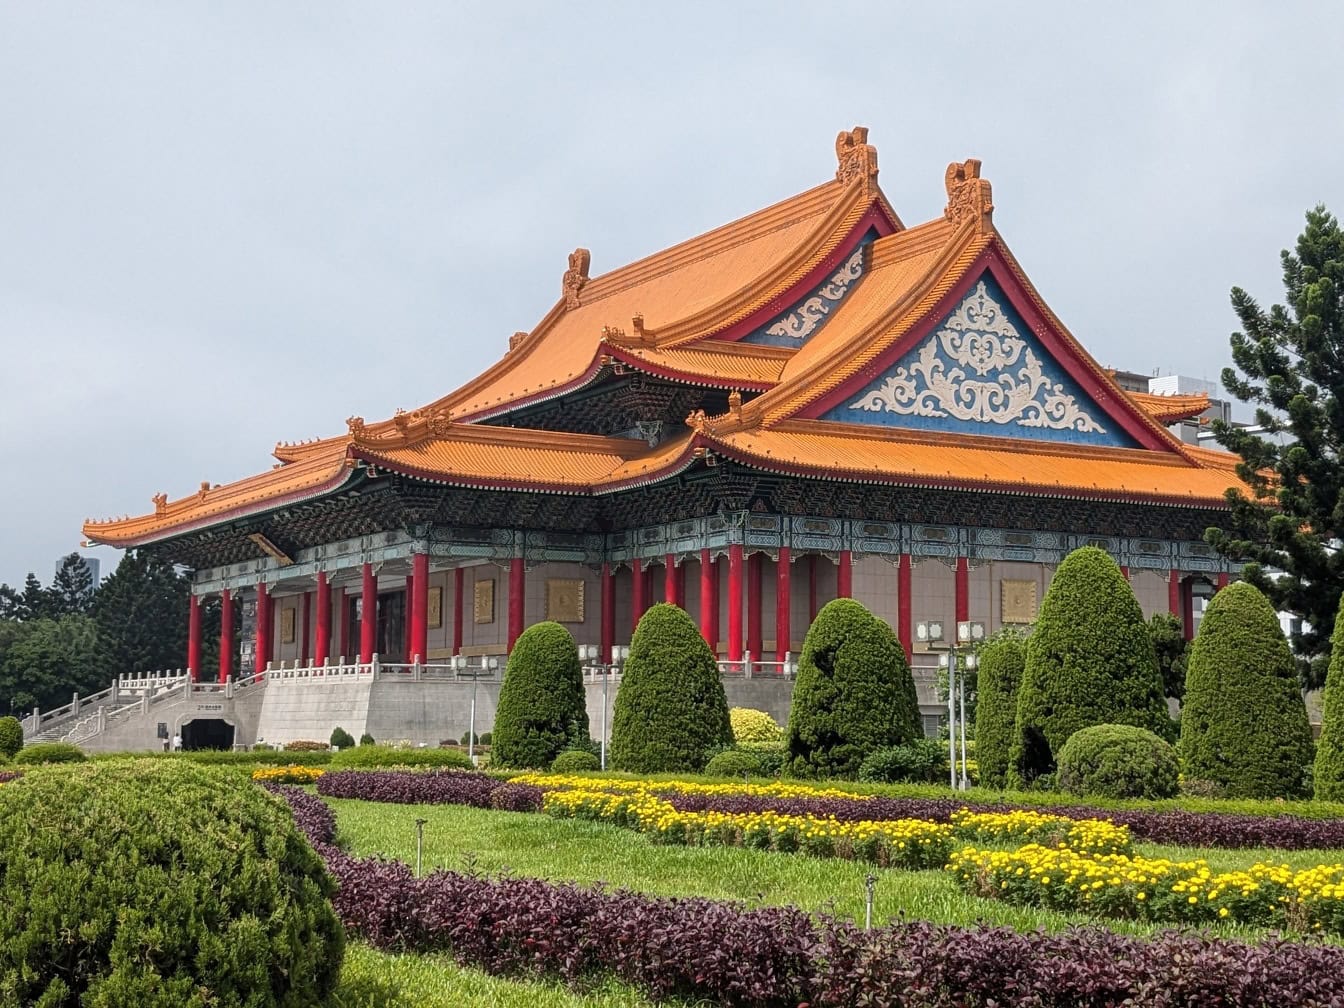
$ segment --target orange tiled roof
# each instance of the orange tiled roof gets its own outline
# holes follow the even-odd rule
[[[1209,397],[1206,392],[1182,395],[1160,395],[1137,392],[1128,392],[1129,397],[1142,409],[1160,423],[1171,424],[1197,416],[1205,411],[1209,406]]]
[[[618,358],[641,370],[683,378],[699,384],[722,388],[753,389],[771,387],[779,381],[785,368],[796,353],[795,349],[707,339],[688,346],[665,348],[628,347],[619,349]]]

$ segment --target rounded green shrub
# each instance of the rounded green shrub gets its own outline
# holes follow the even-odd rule
[[[739,742],[733,747],[737,750],[751,755],[759,764],[762,776],[776,776],[780,775],[788,758],[788,754],[782,739],[775,742]]]
[[[1085,547],[1072,551],[1059,566],[1042,603],[1038,618],[1027,644],[1009,764],[1009,786],[1019,788],[1028,787],[1037,775],[1054,772],[1059,750],[1075,731],[1098,724],[1129,724],[1150,730],[1161,737],[1174,737],[1150,633],[1132,589],[1113,559],[1098,547]]]
[[[647,610],[636,627],[622,679],[614,702],[610,744],[610,765],[617,770],[644,773],[702,770],[713,747],[731,744],[732,735],[728,709],[716,659],[690,617],[675,605],[660,602]]]
[[[549,767],[561,752],[570,748],[584,748],[589,739],[585,694],[576,645],[568,630],[558,623],[547,621],[530,626],[519,636],[509,657],[492,730],[491,762],[497,766],[542,769]]]
[[[1341,597],[1340,612],[1337,616],[1331,641],[1331,650],[1324,690],[1321,734],[1317,744],[1313,780],[1315,799],[1323,801],[1344,801],[1344,597]]]
[[[738,749],[730,749],[721,752],[710,759],[703,770],[706,775],[722,777],[761,776],[765,773],[760,762],[752,752]]]
[[[354,747],[356,743],[353,737],[342,728],[338,726],[332,732],[329,741],[330,745],[334,750],[335,748],[344,749]]]
[[[0,756],[7,760],[13,759],[23,746],[23,735],[21,723],[18,719],[12,716],[0,717]]]
[[[87,758],[83,751],[74,745],[62,742],[45,742],[24,746],[13,759],[14,764],[33,765],[84,762]]]
[[[1304,701],[1300,692],[1296,665],[1272,604],[1251,584],[1239,581],[1220,590],[1206,609],[1190,653],[1182,711],[1180,746],[1184,774],[1192,779],[1210,782],[1234,798],[1296,798],[1306,793],[1306,772],[1314,757],[1313,743]]]
[[[874,783],[947,783],[949,771],[949,752],[947,746],[935,740],[920,738],[900,746],[883,748],[870,753],[861,763],[858,776],[860,781]]]
[[[1149,731],[1129,725],[1105,724],[1081,729],[1069,738],[1059,752],[1056,786],[1059,790],[1086,797],[1164,799],[1176,796],[1179,789],[1179,769],[1176,751],[1171,744]]]
[[[783,730],[768,713],[756,709],[736,707],[729,710],[730,721],[734,740],[739,743],[746,742],[771,743],[782,741]]]
[[[1001,790],[1006,787],[1016,719],[1018,692],[1025,663],[1026,641],[1019,633],[1004,630],[984,643],[978,651],[977,705],[975,723],[976,756],[980,785]]]
[[[366,732],[361,735],[358,745],[363,746],[371,746],[376,744],[375,738],[370,733]]]
[[[493,738],[493,734],[491,731],[487,731],[480,734],[479,739],[479,744],[484,745],[492,745]]]
[[[325,1005],[336,985],[344,950],[344,932],[328,900],[334,888],[318,857],[295,827],[286,805],[248,781],[178,760],[122,760],[46,769],[0,787],[0,965],[0,1003],[16,1005],[166,1008],[236,1005],[304,1008]]]
[[[916,691],[904,652],[889,626],[856,601],[842,597],[822,607],[805,638],[792,700],[786,736],[792,774],[804,777],[856,777],[864,758],[878,749],[899,746],[921,737]]]
[[[466,754],[456,750],[428,748],[402,749],[377,745],[367,745],[344,749],[332,755],[328,765],[333,769],[396,767],[432,767],[452,769],[474,769],[474,764]]]
[[[583,773],[596,771],[600,769],[600,759],[585,749],[563,750],[551,764],[551,770],[556,773]]]

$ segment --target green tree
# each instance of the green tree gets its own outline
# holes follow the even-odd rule
[[[43,587],[35,574],[30,571],[25,580],[24,586],[20,599],[20,611],[19,618],[27,620],[42,619],[53,615],[55,609],[51,594]]]
[[[1229,491],[1231,510],[1221,527],[1207,530],[1206,540],[1229,558],[1246,562],[1242,577],[1268,597],[1274,608],[1301,616],[1305,623],[1292,642],[1302,660],[1299,673],[1308,687],[1323,682],[1336,613],[1344,587],[1344,553],[1333,545],[1344,539],[1344,466],[1340,448],[1344,441],[1344,235],[1336,219],[1321,205],[1309,212],[1294,251],[1281,252],[1286,305],[1275,305],[1267,312],[1240,287],[1230,295],[1242,329],[1230,336],[1234,367],[1223,370],[1222,384],[1241,401],[1255,405],[1255,429],[1215,422],[1213,430],[1219,443],[1242,458],[1236,472],[1251,492]]]
[[[186,664],[189,584],[171,565],[134,551],[127,551],[114,573],[107,578],[95,596],[92,614],[97,624],[104,679],[110,680],[120,674],[138,674],[148,671],[184,668]]]
[[[1053,772],[1058,752],[1075,730],[1099,724],[1130,724],[1172,739],[1175,729],[1167,711],[1151,637],[1134,593],[1113,559],[1101,549],[1085,546],[1070,553],[1056,571],[1027,645],[1009,768],[1009,786],[1023,787],[1044,773]]]
[[[98,660],[98,631],[91,618],[73,614],[59,620],[39,619],[20,624],[18,633],[5,642],[0,657],[0,696],[9,700],[17,713],[36,704],[44,710],[70,703],[72,693],[87,695],[105,686]]]
[[[1179,618],[1170,613],[1162,612],[1154,615],[1148,622],[1148,629],[1153,642],[1158,668],[1163,681],[1164,695],[1169,698],[1180,700],[1184,695],[1189,643],[1185,638],[1183,626]]]
[[[90,609],[95,588],[91,571],[80,554],[73,552],[64,557],[48,591],[49,603],[56,616],[85,613]]]
[[[1266,798],[1301,796],[1305,791],[1305,772],[1313,757],[1313,742],[1293,658],[1271,602],[1250,583],[1235,583],[1219,591],[1206,609],[1190,655],[1186,695],[1182,708],[1180,746],[1185,778],[1210,782],[1231,797]]]
[[[715,657],[688,615],[675,605],[660,602],[647,610],[638,623],[614,703],[610,745],[611,766],[615,769],[641,773],[700,770],[705,766],[711,749],[732,744],[732,733],[727,704]]]
[[[1337,614],[1324,692],[1321,735],[1318,741],[1314,767],[1314,793],[1317,800],[1344,801],[1344,620]],[[1344,608],[1344,597],[1340,604]]]
[[[904,652],[889,626],[856,601],[844,598],[833,600],[821,609],[805,637],[792,699],[786,737],[791,769],[800,776],[857,777],[864,758],[878,750],[900,746],[922,737],[915,686]]]
[[[1026,639],[1020,632],[1005,629],[986,641],[978,650],[978,696],[975,731],[979,782],[985,787],[1002,788],[1006,786],[1016,718],[1018,692],[1025,663]]]
[[[492,732],[491,762],[501,766],[549,769],[560,752],[572,748],[586,748],[590,743],[584,686],[576,645],[569,631],[559,623],[547,621],[528,627],[518,638],[508,660]]]

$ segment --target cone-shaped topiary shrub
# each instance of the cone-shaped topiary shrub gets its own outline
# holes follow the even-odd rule
[[[1182,708],[1180,748],[1185,779],[1212,783],[1229,797],[1259,798],[1296,797],[1305,794],[1305,772],[1313,757],[1313,744],[1304,702],[1300,692],[1295,662],[1269,599],[1250,584],[1239,581],[1219,591],[1206,609],[1189,657],[1185,696]]]
[[[12,716],[6,716],[0,719],[0,759],[12,759],[23,746],[23,737],[22,726],[18,719]]]
[[[344,749],[353,747],[356,744],[354,738],[342,728],[338,726],[332,732],[329,741],[332,748]]]
[[[610,765],[617,770],[644,773],[672,771],[698,771],[704,767],[710,750],[733,742],[728,710],[716,660],[688,614],[674,605],[660,602],[646,611],[637,626],[614,704],[610,745]]]
[[[1318,742],[1314,768],[1314,795],[1317,800],[1332,801],[1344,801],[1344,597],[1341,597],[1340,615],[1337,616],[1331,642],[1331,650],[1324,692],[1321,735]]]
[[[1026,641],[1019,632],[1003,631],[982,645],[978,652],[977,702],[975,725],[976,754],[979,782],[982,786],[1001,789],[1006,787],[1016,716],[1018,692],[1025,662]]]
[[[900,746],[921,736],[916,690],[904,652],[889,626],[856,601],[844,598],[834,600],[822,608],[805,637],[786,733],[790,770],[798,776],[857,777],[864,758],[877,750]]]
[[[518,637],[506,667],[492,733],[491,763],[498,766],[548,769],[562,750],[587,747],[590,741],[582,674],[575,643],[568,630],[558,623],[549,621],[532,625]]]
[[[1057,781],[1059,790],[1085,797],[1162,799],[1173,797],[1178,793],[1178,760],[1174,746],[1147,730],[1128,725],[1106,724],[1080,729],[1071,736],[1059,752]]]
[[[211,1005],[299,1008],[325,1005],[335,986],[344,952],[344,932],[328,900],[334,888],[318,857],[296,828],[287,805],[241,777],[174,760],[137,760],[45,768],[0,787],[0,1003],[11,1005],[206,1008]]]
[[[1132,589],[1113,559],[1098,547],[1085,547],[1072,551],[1058,567],[1027,645],[1009,765],[1009,786],[1022,787],[1054,769],[1058,751],[1076,730],[1098,724],[1129,724],[1150,730],[1161,737],[1174,738],[1174,726],[1168,714],[1150,633]]]

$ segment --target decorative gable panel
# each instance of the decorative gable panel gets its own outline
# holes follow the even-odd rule
[[[794,348],[799,347],[819,331],[834,311],[863,278],[868,264],[868,246],[874,236],[871,232],[827,280],[787,311],[773,318],[741,339],[743,343]]]
[[[943,432],[1121,447],[1135,447],[1135,441],[1065,373],[1022,321],[995,280],[986,274],[927,338],[861,392],[847,396],[823,415],[823,419]]]

